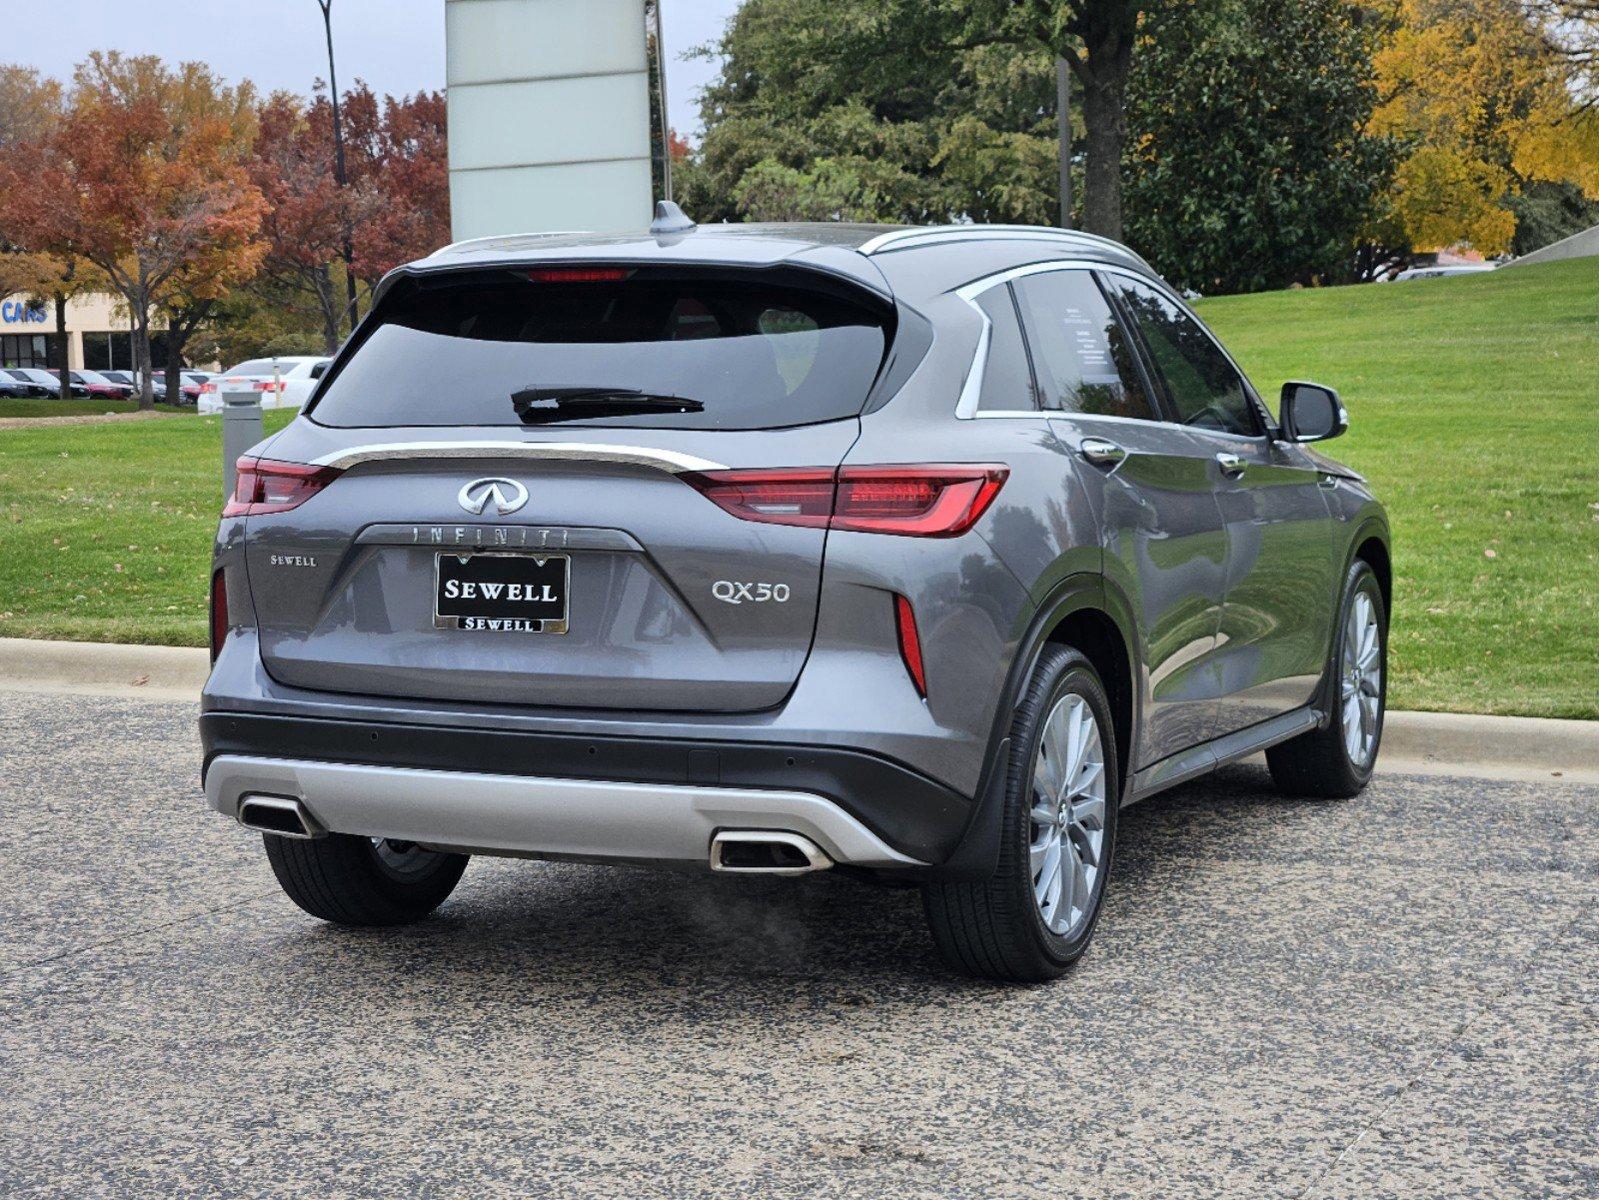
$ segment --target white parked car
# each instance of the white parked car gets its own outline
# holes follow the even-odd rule
[[[309,397],[332,359],[316,356],[284,356],[249,360],[210,378],[201,388],[198,403],[199,413],[216,413],[222,409],[221,395],[222,391],[248,388],[261,393],[262,408],[299,408]]]
[[[1405,269],[1394,276],[1394,282],[1488,272],[1495,269],[1495,264],[1483,262],[1419,266]]]

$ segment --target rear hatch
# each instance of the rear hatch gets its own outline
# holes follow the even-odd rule
[[[403,279],[387,293],[353,347],[336,362],[308,413],[269,445],[261,473],[247,473],[238,502],[247,522],[246,562],[266,670],[283,683],[312,689],[454,701],[674,711],[746,711],[778,705],[797,679],[814,635],[825,528],[744,521],[705,494],[725,469],[837,467],[857,436],[859,415],[892,339],[892,311],[879,299],[817,273],[794,269],[732,272],[569,266],[481,270]],[[808,505],[815,496],[778,490],[774,503]]]

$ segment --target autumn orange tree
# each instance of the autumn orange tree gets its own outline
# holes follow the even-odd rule
[[[364,82],[359,81],[343,98],[348,132],[349,172],[352,188],[368,188],[375,203],[374,213],[355,228],[353,269],[369,288],[394,266],[428,255],[450,241],[450,225],[445,98],[440,92],[420,92],[400,97],[384,96],[381,103]]]
[[[66,304],[70,299],[100,286],[99,275],[77,257],[30,252],[21,248],[15,235],[9,237],[0,224],[0,297],[19,294],[54,305],[55,339],[52,348],[60,398],[69,398],[71,388],[66,352]],[[44,138],[58,128],[63,114],[64,98],[60,83],[42,76],[35,69],[17,65],[0,65],[0,157],[16,146]]]
[[[307,298],[321,325],[324,353],[332,354],[340,342],[342,318],[353,326],[355,315],[337,288],[333,270],[352,231],[377,215],[377,198],[365,180],[348,187],[340,184],[335,168],[331,105],[323,94],[308,104],[293,94],[280,92],[269,96],[258,111],[259,128],[249,165],[250,177],[268,201],[263,226],[267,247],[263,262],[263,274],[286,295]]]
[[[79,67],[64,115],[53,129],[0,151],[0,225],[20,246],[37,253],[85,260],[98,270],[124,303],[131,318],[134,366],[141,380],[140,407],[153,408],[151,313],[180,290],[193,297],[216,297],[255,272],[265,248],[259,233],[266,201],[249,179],[241,158],[253,132],[254,98],[245,88],[229,88],[200,63],[169,68],[155,57],[128,58],[112,53],[94,55]]]
[[[1396,31],[1373,58],[1381,99],[1370,123],[1373,133],[1398,139],[1408,147],[1368,234],[1371,240],[1432,251],[1463,242],[1488,255],[1509,250],[1516,226],[1513,200],[1527,185],[1540,181],[1571,184],[1591,198],[1599,198],[1599,113],[1584,93],[1581,60],[1562,51],[1536,7],[1514,0],[1393,0],[1389,7]]]

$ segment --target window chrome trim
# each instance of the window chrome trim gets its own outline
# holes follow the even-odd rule
[[[1265,432],[1252,435],[1189,426],[1167,419],[1151,420],[1103,414],[1074,413],[1062,410],[978,410],[982,378],[992,333],[992,322],[975,299],[993,288],[1024,277],[1061,271],[1082,270],[1121,275],[1150,287],[1171,300],[1196,323],[1244,383],[1253,404],[1258,400],[1247,375],[1188,304],[1160,279],[1126,267],[1086,259],[1059,259],[1011,268],[975,280],[953,290],[957,296],[971,306],[983,323],[982,332],[956,406],[955,414],[958,419],[1014,419],[1022,417],[1065,418],[1082,417],[1108,421],[1127,422],[1189,430],[1254,443],[1271,442],[1270,414],[1260,413],[1265,420]]]
[[[484,458],[497,458],[588,461],[640,466],[666,471],[672,474],[726,469],[726,464],[671,450],[617,444],[572,442],[537,442],[485,439],[481,440],[427,441],[365,444],[331,452],[312,460],[310,465],[345,469],[360,463],[378,461]]]

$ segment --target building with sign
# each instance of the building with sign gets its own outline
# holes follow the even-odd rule
[[[450,187],[453,234],[458,239],[555,230],[617,231],[642,228],[649,222],[652,203],[650,83],[645,0],[445,0]]]
[[[66,360],[69,368],[132,370],[131,324],[118,298],[106,295],[91,295],[71,299],[66,306]],[[60,362],[53,304],[40,304],[21,294],[0,298],[0,366],[55,368]],[[165,340],[163,332],[152,332],[153,365],[158,369],[165,366]]]

